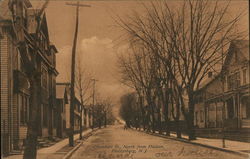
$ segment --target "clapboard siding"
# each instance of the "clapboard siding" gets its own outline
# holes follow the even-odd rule
[[[18,104],[18,96],[16,93],[13,97],[13,138],[14,140],[18,140],[19,138],[19,119]]]
[[[1,82],[1,90],[0,88],[1,94],[0,92],[1,98],[1,133],[8,133],[8,121],[9,123],[8,116],[8,87],[8,64],[9,66],[8,59],[8,39],[6,33],[6,32],[3,33],[3,37],[4,38],[0,39],[0,48],[1,56],[0,60]]]

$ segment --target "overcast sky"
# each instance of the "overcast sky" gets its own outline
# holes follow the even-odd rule
[[[81,4],[88,4],[93,7],[87,8],[80,8],[80,18],[78,39],[77,50],[78,58],[80,58],[83,66],[98,80],[97,87],[102,97],[103,96],[108,96],[113,98],[114,102],[119,101],[119,97],[126,91],[126,87],[120,84],[119,79],[116,57],[117,51],[120,52],[125,48],[126,44],[119,44],[120,40],[119,39],[122,33],[115,25],[113,18],[118,14],[122,17],[126,17],[126,15],[130,14],[133,9],[143,14],[142,1],[123,1],[81,1]],[[70,82],[70,77],[71,49],[73,40],[73,36],[75,25],[75,7],[65,5],[65,1],[59,1],[61,0],[53,1],[51,0],[46,10],[47,21],[49,30],[50,39],[56,46],[59,52],[57,55],[57,68],[60,74],[57,79],[58,82]],[[232,15],[237,11],[248,8],[248,0],[241,1],[232,1]],[[248,13],[241,22],[240,30],[248,28]],[[32,1],[34,8],[40,8],[42,3],[38,1]],[[169,0],[170,3],[176,3],[170,0]]]

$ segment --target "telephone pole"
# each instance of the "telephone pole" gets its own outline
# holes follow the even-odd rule
[[[74,88],[75,78],[75,59],[76,53],[77,37],[78,33],[79,15],[79,7],[92,7],[89,5],[84,5],[79,3],[79,1],[76,2],[78,3],[66,3],[66,5],[76,6],[76,20],[75,31],[73,43],[72,50],[71,68],[71,84],[70,99],[71,99],[70,106],[70,127],[69,142],[69,146],[74,146],[74,114],[75,96]]]

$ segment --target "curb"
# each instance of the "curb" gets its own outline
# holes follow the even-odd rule
[[[163,135],[150,132],[141,131],[135,130],[136,131],[145,133],[151,135],[159,137],[164,138],[175,140],[180,142],[184,142],[190,144],[196,145],[208,148],[211,148],[217,150],[226,152],[230,153],[244,157],[250,157],[250,154],[242,152],[226,149],[222,148],[209,145],[193,142],[185,139],[181,139],[173,137]],[[135,129],[130,129],[133,130]]]
[[[81,147],[79,146],[81,146],[83,142],[82,142],[77,145],[62,158],[65,159],[69,159],[75,151],[79,148]]]
[[[72,156],[75,151],[79,149],[82,144],[83,144],[84,140],[83,140],[79,143],[71,150],[62,158],[64,159],[68,159]],[[91,136],[88,136],[88,134],[92,133],[98,130],[99,129],[93,129],[93,130],[85,134],[84,137],[86,134],[87,138]]]

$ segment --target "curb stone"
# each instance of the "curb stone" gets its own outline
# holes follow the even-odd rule
[[[65,159],[69,159],[75,151],[79,148],[80,148],[81,144],[82,146],[83,141],[82,141],[77,145],[62,158]]]
[[[73,154],[76,150],[78,150],[85,140],[82,140],[81,142],[76,145],[73,149],[68,152],[67,153],[63,158],[64,159],[69,159]],[[100,129],[93,129],[93,130],[86,134],[85,134],[87,138],[93,135],[90,133],[92,133]]]
[[[226,152],[230,153],[244,157],[248,157],[250,159],[250,154],[238,151],[231,150],[218,147],[204,144],[193,142],[186,139],[180,138],[182,139],[172,137],[170,136],[166,136],[161,134],[151,133],[153,132],[138,131],[140,132],[141,132],[151,135],[159,137],[164,138],[175,140],[180,142],[184,142],[190,144],[201,146],[208,148],[211,148],[217,150]],[[131,129],[134,130],[136,129]],[[137,131],[139,130],[135,130]]]

